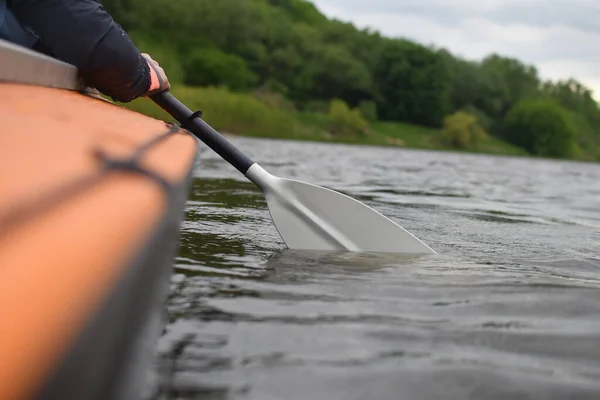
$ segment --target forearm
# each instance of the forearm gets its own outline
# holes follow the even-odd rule
[[[147,63],[129,37],[104,9],[95,0],[11,0],[11,7],[18,18],[36,32],[45,46],[52,51],[53,56],[76,66],[85,80],[102,92],[120,101],[129,101],[145,93],[149,86],[149,69]]]
[[[98,43],[86,62],[80,68],[83,78],[102,92],[121,102],[128,102],[142,95],[150,88],[150,70],[147,62],[119,26],[114,26]]]

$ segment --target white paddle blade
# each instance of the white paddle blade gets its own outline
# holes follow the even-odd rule
[[[253,164],[245,175],[259,187],[265,195],[271,216],[280,235],[290,249],[337,251],[427,254],[436,254],[432,249],[400,226],[368,206],[344,194],[322,187],[294,180],[276,177],[270,174],[257,164]]]

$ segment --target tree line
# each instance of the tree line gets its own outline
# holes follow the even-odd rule
[[[170,2],[157,0],[111,0],[103,4],[138,44],[143,43],[155,54],[172,80],[195,86],[221,85],[235,91],[261,90],[278,93],[291,101],[298,110],[322,111],[335,101],[343,101],[352,109],[357,109],[368,119],[406,122],[431,127],[447,128],[463,115],[472,117],[475,128],[523,147],[533,154],[561,157],[572,157],[582,148],[595,148],[600,158],[600,112],[590,90],[574,79],[555,82],[543,81],[535,68],[516,59],[492,54],[479,61],[462,59],[443,49],[425,46],[405,39],[388,38],[371,29],[358,29],[353,24],[325,17],[312,3],[304,0],[179,0]]]

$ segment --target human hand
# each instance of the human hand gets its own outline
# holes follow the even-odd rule
[[[164,71],[160,66],[157,61],[153,60],[149,54],[145,53],[141,53],[143,57],[147,60],[150,70],[151,79],[150,86],[147,92],[144,96],[152,95],[157,93],[165,91],[169,91],[171,87],[167,77]]]

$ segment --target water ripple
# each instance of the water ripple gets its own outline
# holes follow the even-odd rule
[[[600,167],[595,164],[383,148],[235,138],[231,139],[272,173],[328,186],[358,198],[401,224],[440,253],[434,256],[420,256],[306,252],[286,250],[272,223],[262,194],[237,171],[209,151],[202,151],[203,162],[196,172],[186,210],[168,307],[169,322],[159,343],[152,399],[377,399],[596,399],[600,397],[600,236]]]

